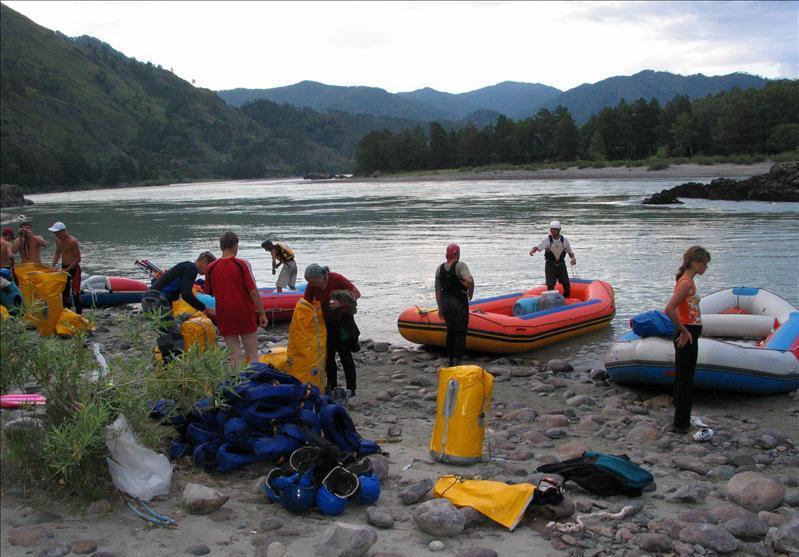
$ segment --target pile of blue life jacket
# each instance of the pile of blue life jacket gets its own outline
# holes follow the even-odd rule
[[[174,459],[187,455],[192,455],[195,466],[226,472],[260,461],[276,461],[291,454],[308,443],[334,445],[343,455],[351,455],[355,460],[382,451],[376,442],[364,439],[358,434],[346,409],[320,393],[316,386],[299,382],[296,378],[278,371],[270,365],[254,362],[240,377],[241,381],[223,389],[227,405],[224,409],[212,408],[209,399],[199,400],[191,414],[172,416],[170,401],[160,400],[151,408],[151,417],[175,427],[180,436],[171,442],[170,457]]]

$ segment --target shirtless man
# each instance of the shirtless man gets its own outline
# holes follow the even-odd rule
[[[21,259],[21,263],[33,263],[42,264],[41,257],[41,249],[48,244],[41,236],[33,234],[30,222],[22,222],[19,226],[19,236],[14,241],[12,245],[12,253],[20,253]]]
[[[5,228],[2,233],[2,237],[0,239],[0,269],[8,269],[10,276],[10,272],[13,267],[14,261],[12,249],[14,237],[13,229],[9,228]],[[5,277],[9,280],[13,280],[11,277]]]
[[[71,297],[76,313],[81,314],[82,308],[80,300],[81,278],[81,270],[80,266],[81,258],[79,243],[76,238],[67,233],[66,228],[63,222],[56,222],[48,230],[54,233],[56,237],[56,248],[52,263],[52,267],[56,267],[57,261],[61,258],[62,270],[68,273],[69,276],[64,290],[62,296],[64,307],[67,307]]]

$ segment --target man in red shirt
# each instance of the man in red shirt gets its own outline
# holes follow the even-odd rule
[[[358,349],[357,338],[359,332],[352,316],[354,308],[340,302],[336,299],[331,299],[331,295],[338,290],[348,292],[356,301],[361,295],[359,290],[344,276],[314,263],[306,268],[304,276],[308,284],[303,297],[310,302],[319,301],[322,308],[327,329],[327,352],[326,369],[328,391],[337,388],[337,374],[338,370],[335,358],[337,351],[344,371],[347,387],[351,396],[355,396],[356,384],[356,373],[354,361],[352,357],[353,348]]]

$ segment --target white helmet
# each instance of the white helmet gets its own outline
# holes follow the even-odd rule
[[[560,221],[556,220],[555,220],[550,223],[549,228],[559,229],[560,231],[561,227],[562,229]]]

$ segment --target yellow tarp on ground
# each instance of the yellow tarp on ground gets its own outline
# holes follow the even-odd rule
[[[287,368],[287,364],[288,354],[287,347],[272,347],[268,353],[261,355],[258,359],[259,362],[271,365],[281,371],[285,371]]]
[[[326,358],[326,339],[327,333],[320,302],[309,302],[302,297],[296,304],[290,326],[287,353],[286,372],[304,383],[311,383],[317,386],[323,393],[326,386],[325,362]]]
[[[484,480],[465,480],[453,475],[440,477],[434,485],[433,496],[447,498],[455,507],[470,507],[512,531],[523,518],[525,511],[531,502],[536,488],[533,484],[523,483],[510,485],[503,482]]]
[[[70,337],[80,332],[94,331],[95,327],[87,320],[82,316],[64,307],[61,312],[55,327],[55,333],[59,336],[66,337]]]
[[[38,334],[45,337],[53,335],[60,315],[63,309],[62,295],[68,279],[68,273],[60,271],[42,271],[40,272],[32,272],[27,275],[30,281],[32,289],[34,306],[32,314],[35,322]],[[42,302],[43,306],[38,305]]]
[[[433,458],[440,461],[459,464],[468,464],[478,462],[482,459],[483,444],[493,389],[493,376],[477,366],[469,365],[444,368],[440,368],[437,402],[437,415],[430,443],[430,453]]]

